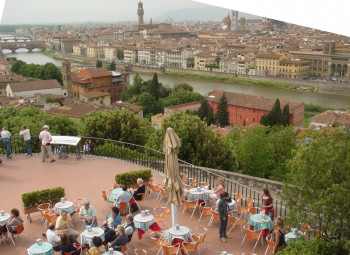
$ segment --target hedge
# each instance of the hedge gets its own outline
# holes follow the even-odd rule
[[[24,207],[28,207],[37,206],[43,203],[54,203],[59,202],[61,198],[65,196],[65,192],[64,188],[60,187],[56,187],[56,188],[49,189],[31,192],[22,194],[22,199],[23,205]]]
[[[144,180],[142,181],[149,181],[152,176],[152,173],[150,169],[144,169],[146,170],[133,171],[121,174],[116,175],[115,177],[115,181],[117,184],[130,185],[135,184],[137,183],[137,179],[140,178]]]

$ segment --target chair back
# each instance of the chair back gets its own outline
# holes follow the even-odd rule
[[[121,211],[125,211],[127,207],[126,204],[126,202],[119,202],[119,210]]]
[[[266,239],[266,240],[268,244],[268,249],[271,251],[273,251],[275,243],[272,241],[271,242],[272,236],[271,234],[267,236]]]
[[[197,204],[197,201],[190,201],[184,200],[183,202],[185,207],[189,209],[193,209],[196,208]]]
[[[219,213],[215,211],[215,208],[217,207],[212,207],[211,209],[212,215],[214,220],[219,221],[220,221],[219,214]]]
[[[154,247],[157,248],[161,248],[162,246],[162,244],[167,245],[168,245],[168,243],[165,239],[160,237],[156,237],[157,232],[156,234],[156,232],[152,232],[150,235],[150,237],[152,241]]]
[[[182,244],[186,251],[189,252],[195,252],[197,249],[199,244],[198,239],[197,241],[189,242],[183,242]]]
[[[124,245],[121,247],[121,252],[124,253],[126,251],[127,247],[128,246]]]
[[[17,225],[16,230],[17,234],[18,234],[22,233],[24,229],[24,225],[23,224],[18,226]]]
[[[106,192],[107,191],[102,191],[101,194],[105,202],[109,201],[108,200],[108,198]]]
[[[116,185],[115,183],[113,186],[113,189],[117,189],[118,187],[117,183]]]
[[[136,248],[134,251],[136,255],[147,255],[147,252],[146,251],[142,249]]]
[[[188,179],[188,175],[187,174],[183,174],[183,175],[182,179],[185,184],[187,183]]]
[[[172,246],[168,246],[164,245],[161,246],[163,250],[165,255],[173,255],[178,254],[179,248],[180,248],[180,244],[179,243]]]
[[[199,207],[203,215],[207,216],[211,216],[212,215],[211,208],[209,207],[205,207],[204,204],[205,206],[205,202],[203,202],[199,205],[201,206]]]
[[[143,201],[145,197],[146,193],[145,191],[143,194],[142,192],[141,200],[139,201]]]
[[[241,194],[237,194],[236,197],[236,202],[237,206],[240,206],[240,204],[243,199],[242,195]]]
[[[247,201],[247,207],[253,207],[254,201],[252,198],[248,198]]]
[[[164,188],[160,188],[160,190],[162,197],[165,197],[165,189]]]
[[[191,188],[195,188],[196,183],[196,179],[194,177],[191,182],[191,186],[190,184]]]
[[[50,203],[43,203],[41,204],[37,207],[39,211],[45,211],[45,209],[49,209],[50,207]]]
[[[260,238],[260,232],[256,231],[253,231],[251,230],[247,227],[243,227],[245,234],[248,239],[255,240]]]
[[[253,215],[257,213],[257,211],[255,207],[250,207],[248,210],[248,214],[249,212],[252,216]]]

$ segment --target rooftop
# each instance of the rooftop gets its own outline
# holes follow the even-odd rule
[[[62,86],[56,81],[58,80],[38,80],[34,81],[26,82],[21,82],[9,84],[10,87],[13,92],[18,92],[27,91],[38,90],[49,89],[62,88]]]

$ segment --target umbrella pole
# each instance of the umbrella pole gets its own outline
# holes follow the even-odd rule
[[[176,223],[177,225],[178,223],[178,219],[177,210],[178,212],[177,208],[177,204],[176,206],[174,203],[171,203],[172,219],[172,223],[174,227]]]

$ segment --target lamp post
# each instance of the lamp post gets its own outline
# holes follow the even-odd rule
[[[304,140],[304,142],[307,147],[306,151],[307,150],[309,149],[310,142],[311,144],[312,138],[310,136],[306,136]]]

